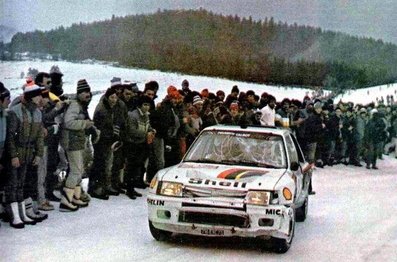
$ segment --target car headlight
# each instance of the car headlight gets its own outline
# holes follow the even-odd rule
[[[154,176],[150,183],[150,184],[149,188],[151,189],[155,189],[157,187],[158,183],[157,175],[155,176]]]
[[[179,183],[171,182],[164,182],[164,180],[161,184],[160,191],[159,189],[159,194],[169,196],[174,196],[181,197],[182,195],[183,184]]]
[[[259,205],[268,205],[270,200],[270,192],[262,191],[248,191],[248,192],[245,199],[246,204]]]

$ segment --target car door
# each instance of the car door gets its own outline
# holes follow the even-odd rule
[[[291,138],[295,146],[297,152],[298,158],[299,163],[301,168],[300,169],[302,173],[303,179],[302,189],[307,193],[309,186],[311,178],[312,170],[311,166],[309,164],[305,159],[302,151],[298,142],[296,138],[293,134],[290,134]]]
[[[293,173],[293,177],[295,181],[296,185],[296,189],[295,196],[299,198],[301,196],[303,185],[303,177],[300,159],[299,158],[299,153],[298,155],[299,148],[297,148],[294,142],[292,136],[294,135],[290,134],[285,137],[286,147],[288,152],[289,158],[289,163],[292,164],[291,167],[294,163],[298,165],[296,169],[295,168],[290,168]]]

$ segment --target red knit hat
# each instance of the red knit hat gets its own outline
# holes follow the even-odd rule
[[[177,91],[177,88],[174,86],[170,85],[167,89],[167,93],[169,96],[172,92]]]
[[[171,90],[171,91],[168,95],[169,98],[172,99],[178,99],[176,100],[182,99],[182,97],[180,93],[176,90]]]
[[[201,97],[203,98],[207,98],[209,96],[209,92],[208,89],[203,89],[201,92]]]

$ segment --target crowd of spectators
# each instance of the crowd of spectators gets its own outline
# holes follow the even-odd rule
[[[62,72],[54,65],[49,73],[39,72],[34,79],[28,77],[22,95],[11,99],[9,90],[0,82],[0,157],[0,191],[5,193],[0,199],[3,207],[0,211],[2,218],[15,228],[22,228],[27,224],[35,224],[46,219],[49,214],[42,212],[54,210],[53,202],[59,202],[59,211],[72,212],[88,206],[92,197],[105,200],[111,196],[123,193],[132,199],[143,196],[136,189],[146,188],[158,170],[178,163],[192,142],[202,129],[216,124],[278,126],[291,129],[296,136],[308,162],[320,168],[341,164],[360,167],[364,164],[367,169],[378,169],[377,160],[392,152],[397,156],[397,108],[391,105],[378,104],[358,105],[334,101],[330,98],[305,96],[302,101],[288,98],[279,101],[272,95],[265,92],[259,95],[252,90],[241,93],[238,86],[234,85],[228,95],[222,89],[213,94],[206,89],[198,91],[190,89],[189,80],[183,80],[180,87],[168,86],[166,96],[160,100],[157,96],[159,85],[156,81],[147,82],[141,91],[135,83],[114,77],[98,103],[91,119],[87,110],[92,98],[91,87],[85,79],[78,80],[74,96],[63,94]],[[89,177],[88,192],[83,191],[82,180]]]

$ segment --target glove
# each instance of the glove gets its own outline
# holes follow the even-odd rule
[[[52,124],[53,130],[53,134],[56,135],[58,133],[59,129],[59,125],[58,124],[54,124],[53,126]]]
[[[111,146],[111,150],[114,152],[121,148],[123,145],[123,143],[119,141],[114,142]]]

